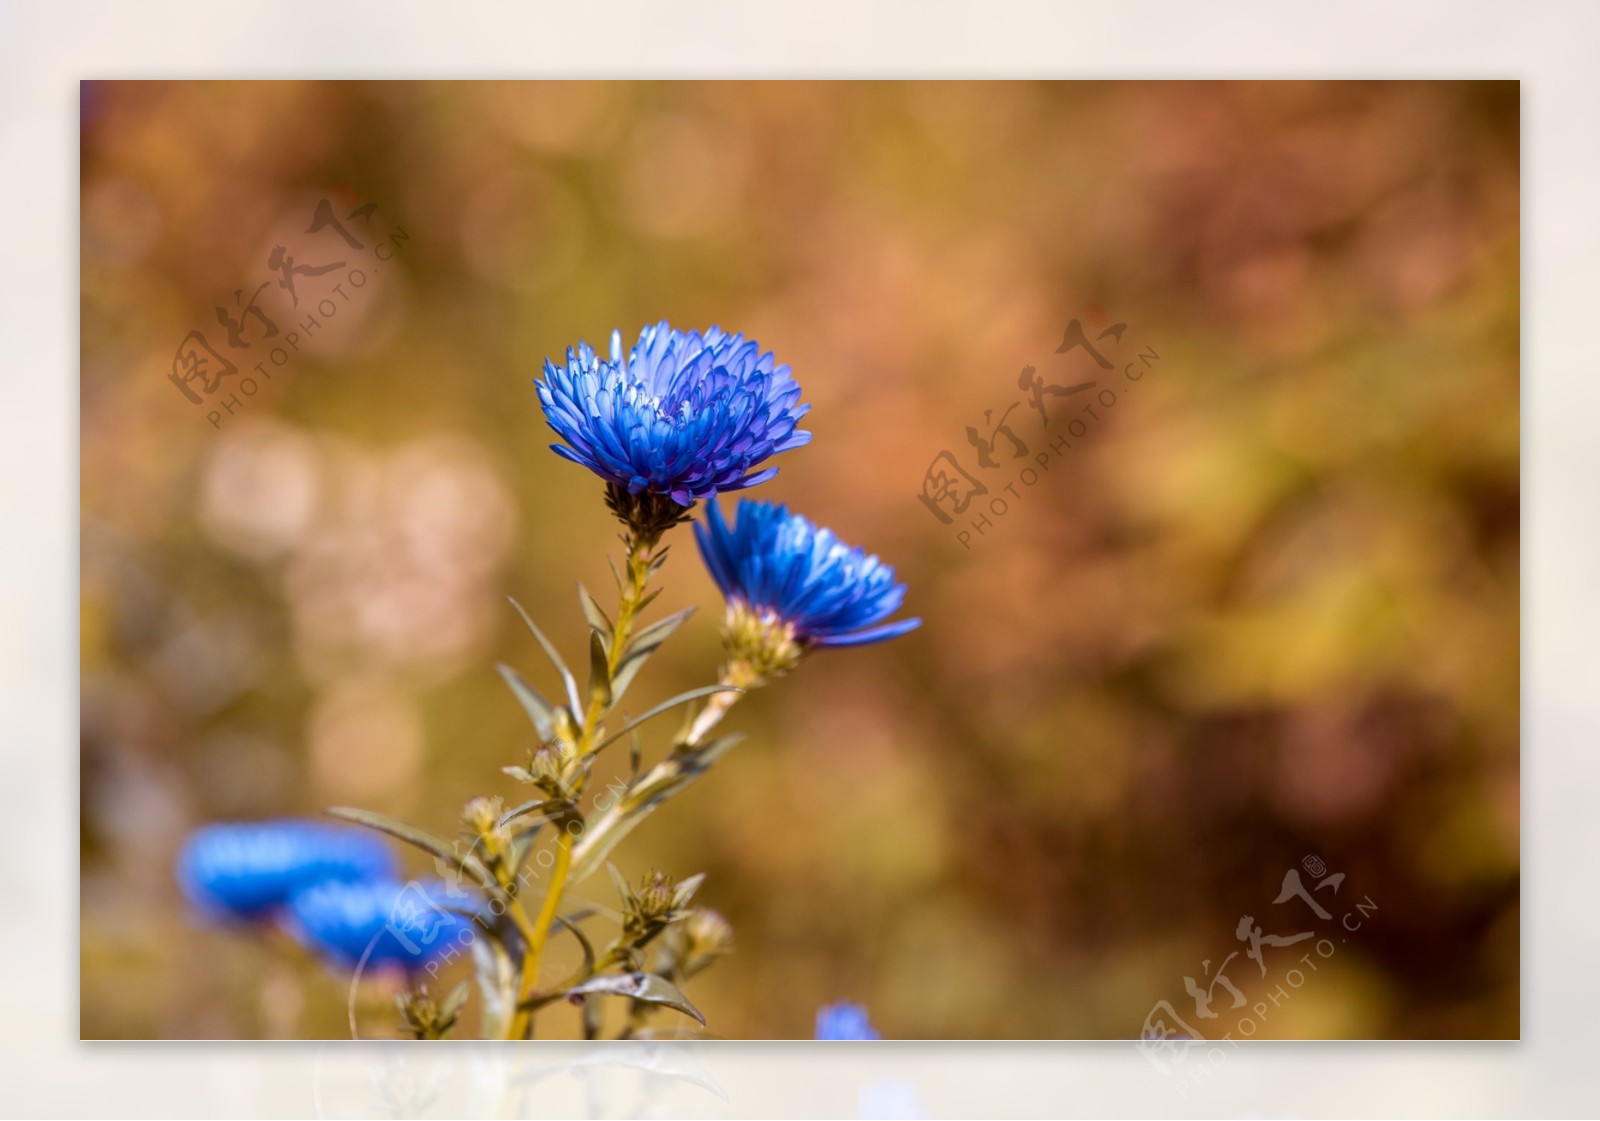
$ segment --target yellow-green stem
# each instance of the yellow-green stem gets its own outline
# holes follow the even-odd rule
[[[739,692],[730,691],[712,694],[694,720],[683,742],[689,746],[698,745],[710,730],[715,727],[744,692],[761,684],[763,679],[743,660],[731,659],[725,666],[719,681],[720,685],[738,688]]]
[[[558,842],[556,859],[542,906],[530,929],[519,904],[512,906],[513,918],[526,942],[517,1001],[518,1008],[512,1020],[509,1037],[513,1039],[528,1038],[533,1014],[524,1007],[537,995],[538,977],[543,950],[559,909],[571,863],[573,833],[563,826]],[[607,677],[614,676],[645,594],[651,565],[651,554],[659,538],[630,533],[626,560],[627,574],[620,592],[617,616],[607,651]],[[577,749],[580,756],[590,752],[598,735],[606,707],[598,694],[592,692],[584,716]]]

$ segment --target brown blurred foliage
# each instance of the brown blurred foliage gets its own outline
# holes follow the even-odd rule
[[[1365,896],[1379,909],[1258,1027],[1268,1037],[1509,1037],[1519,1033],[1519,95],[1516,83],[590,84],[243,83],[86,85],[82,145],[82,1026],[85,1037],[341,1036],[345,982],[280,936],[245,938],[197,923],[171,881],[175,848],[195,824],[362,804],[447,833],[472,793],[519,794],[498,768],[522,758],[531,731],[491,666],[502,659],[549,683],[537,649],[504,601],[515,594],[575,662],[584,648],[575,581],[605,595],[615,538],[596,478],[555,456],[530,383],[544,357],[657,320],[746,331],[795,367],[817,437],[754,496],[788,502],[897,565],[924,628],[888,645],[819,654],[729,718],[751,738],[618,850],[622,869],[710,873],[699,898],[732,920],[739,948],[690,990],[719,1035],[804,1038],[819,1003],[863,1000],[888,1037],[1131,1037],[1163,998],[1188,1019],[1184,983],[1236,951],[1240,915],[1287,934],[1310,915],[1273,902],[1285,871],[1313,853],[1348,878],[1325,902],[1336,917]],[[940,450],[975,469],[963,430],[1015,400],[1020,366],[1047,367],[1066,323],[1098,304],[1162,363],[966,547],[915,498]],[[168,380],[177,344],[196,327],[221,346],[217,305],[239,311],[284,243],[313,264],[342,247],[305,229],[320,199],[377,208],[351,232],[403,229],[408,240],[216,426]],[[682,529],[654,612],[702,607],[636,686],[638,705],[711,680],[720,601]],[[1310,943],[1227,967],[1253,1004]],[[305,319],[335,277],[305,278],[303,308],[268,290],[282,332]],[[1025,405],[1011,419],[1030,445],[1045,431]]]

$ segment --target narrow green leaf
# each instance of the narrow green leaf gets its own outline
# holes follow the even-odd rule
[[[592,974],[596,968],[596,954],[592,943],[577,924],[577,919],[556,914],[555,921],[572,934],[579,944],[583,955],[584,961],[582,975]]]
[[[499,897],[504,894],[486,868],[473,856],[462,857],[450,843],[419,828],[375,812],[349,807],[334,807],[325,811],[332,816],[363,825],[399,839],[433,855],[449,866],[465,873]]]
[[[608,861],[607,869],[614,886],[625,909],[632,909],[634,902],[634,898],[632,890],[626,879],[617,867]]]
[[[581,583],[579,584],[580,600],[585,616],[592,630],[598,632],[607,643],[612,639],[613,626],[610,620],[598,603]]]
[[[695,607],[689,607],[640,630],[628,644],[622,654],[612,683],[613,693],[613,703],[620,699],[635,676],[649,658],[695,611]]]
[[[616,995],[667,1007],[689,1016],[704,1026],[706,1022],[703,1016],[675,986],[657,975],[641,972],[634,972],[593,978],[568,990],[568,995]]]
[[[689,690],[665,701],[648,710],[640,716],[630,721],[595,747],[596,752],[656,716],[694,700],[717,693],[728,692],[742,692],[743,690],[732,686],[716,685]]]
[[[545,822],[541,819],[536,824],[515,832],[512,839],[512,865],[514,873],[519,873],[525,865],[528,856],[535,844]]]
[[[609,655],[604,642],[598,632],[590,631],[590,695],[592,700],[600,705],[601,712],[609,709],[613,700],[613,693],[609,667]]]
[[[441,1017],[452,1022],[458,1017],[460,1012],[467,1002],[470,991],[470,981],[463,980],[448,994],[440,1006]]]
[[[543,808],[547,799],[539,798],[527,801],[514,807],[503,814],[498,823],[503,828],[524,815]]]
[[[698,873],[687,878],[676,885],[673,896],[673,910],[680,910],[685,907],[706,878],[706,873]]]
[[[525,816],[536,812],[542,814],[542,821],[562,821],[570,819],[577,813],[577,807],[570,799],[559,798],[534,799],[523,803],[505,812],[499,820],[499,824],[502,828]]]
[[[576,714],[582,712],[582,707],[578,694],[576,682],[571,672],[553,645],[532,620],[528,614],[514,598],[509,600],[541,646],[549,659],[561,675],[566,688],[572,712]]]
[[[593,874],[616,846],[662,803],[692,783],[724,754],[744,738],[744,733],[732,733],[702,745],[679,749],[641,778],[631,783],[628,794],[591,822],[574,849],[570,882],[577,884]]]
[[[624,657],[620,663],[612,682],[613,694],[613,705],[624,694],[634,678],[648,659],[648,654],[638,657]]]
[[[631,651],[647,645],[653,649],[662,643],[695,612],[696,608],[692,605],[639,630],[629,642],[627,650]]]
[[[511,689],[534,723],[541,742],[548,742],[555,738],[556,717],[554,707],[547,701],[514,669],[503,663],[498,663],[496,668]]]
[[[494,938],[472,939],[471,948],[481,999],[479,1006],[482,1037],[486,1039],[502,1038],[506,1035],[514,1014],[518,978],[511,954],[502,940]]]

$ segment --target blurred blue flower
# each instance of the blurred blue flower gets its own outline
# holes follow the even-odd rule
[[[845,1040],[878,1040],[882,1038],[870,1023],[867,1011],[863,1006],[844,1001],[821,1008],[817,1013],[815,1039],[820,1040],[838,1041]]]
[[[789,624],[801,645],[848,646],[884,640],[906,633],[921,624],[918,618],[882,622],[900,607],[906,588],[894,581],[894,570],[862,550],[845,545],[829,529],[816,527],[800,514],[790,514],[785,506],[741,500],[731,528],[715,502],[709,506],[705,522],[695,524],[696,539],[711,574],[730,603],[748,608],[761,617]]]
[[[177,858],[176,876],[189,902],[210,916],[247,920],[258,918],[283,905],[300,890],[325,881],[353,881],[394,876],[397,865],[387,843],[366,831],[313,821],[288,819],[246,823],[219,823],[202,827],[191,834]]]
[[[801,390],[786,365],[779,365],[752,340],[714,327],[704,333],[675,331],[664,321],[643,329],[636,345],[624,356],[620,332],[612,332],[610,361],[600,358],[586,343],[568,350],[564,366],[545,360],[544,379],[535,383],[548,423],[567,443],[552,445],[553,450],[634,495],[647,492],[669,496],[679,505],[755,485],[775,475],[777,468],[758,469],[771,455],[806,444],[812,435],[796,425],[811,406],[799,404]]]
[[[483,902],[476,896],[438,881],[414,881],[403,883],[388,879],[354,883],[330,882],[311,887],[294,897],[289,906],[289,930],[306,946],[344,967],[398,965],[414,970],[451,952],[461,952],[470,942],[472,922],[457,909],[479,910]]]

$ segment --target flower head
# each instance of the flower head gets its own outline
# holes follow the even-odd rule
[[[798,660],[799,650],[809,646],[848,646],[884,640],[910,631],[921,623],[915,618],[884,622],[902,603],[906,587],[895,582],[893,569],[862,550],[845,545],[833,533],[780,505],[742,500],[730,527],[716,504],[710,506],[704,523],[695,524],[696,541],[711,573],[730,604],[728,638],[731,646],[752,654],[758,649],[782,662]],[[785,651],[786,641],[796,649]]]
[[[882,1039],[879,1033],[871,1026],[866,1009],[862,1006],[846,1002],[840,1002],[822,1008],[817,1012],[815,1039],[830,1041],[861,1041]]]
[[[306,820],[275,820],[251,823],[222,823],[205,826],[192,833],[179,853],[176,876],[187,898],[203,912],[220,917],[248,920],[258,918],[287,903],[298,892],[325,881],[356,881],[393,876],[397,864],[384,841],[362,830]]]
[[[770,456],[808,443],[811,434],[796,427],[810,406],[798,404],[801,392],[787,365],[779,365],[752,340],[714,327],[704,333],[675,331],[665,321],[643,329],[633,349],[624,355],[620,332],[613,331],[609,360],[600,357],[586,343],[569,349],[563,366],[545,360],[544,378],[535,385],[548,422],[566,443],[551,446],[556,453],[586,467],[626,494],[670,497],[677,507],[760,483],[776,474],[776,467],[758,470]]]
[[[341,965],[399,965],[414,970],[454,950],[458,952],[471,933],[471,921],[448,907],[478,906],[478,898],[438,881],[414,881],[407,883],[386,879],[357,883],[328,882],[308,889],[294,897],[289,906],[290,929],[303,944]]]

